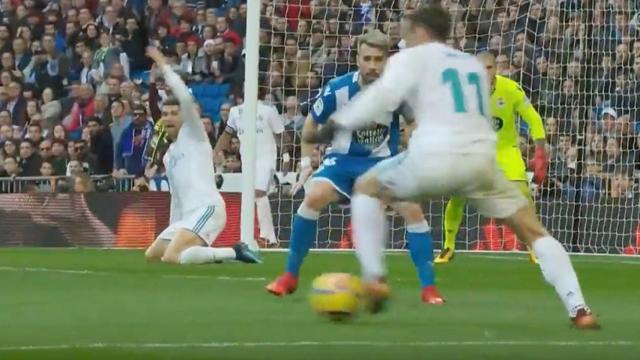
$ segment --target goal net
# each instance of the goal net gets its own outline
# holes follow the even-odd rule
[[[558,239],[572,252],[619,254],[635,253],[640,245],[637,174],[637,91],[640,87],[640,37],[636,36],[638,17],[632,3],[626,0],[582,2],[572,0],[510,1],[460,0],[442,2],[450,11],[454,22],[448,43],[471,54],[489,50],[496,55],[498,73],[519,82],[544,120],[548,138],[549,170],[545,184],[531,188],[541,219]],[[262,10],[260,44],[260,85],[269,87],[268,98],[283,115],[288,135],[286,143],[281,144],[281,154],[288,152],[296,166],[300,158],[300,130],[314,98],[328,81],[335,77],[356,69],[356,37],[369,28],[378,28],[388,35],[394,52],[400,39],[400,20],[403,10],[417,5],[417,1],[321,0],[278,0],[265,6]],[[518,249],[513,234],[468,208],[457,238],[457,249],[506,250]],[[289,184],[296,179],[282,156],[279,160],[279,183],[270,195],[278,237],[285,247],[290,236],[292,218],[303,197],[302,193],[293,197],[288,194]],[[322,213],[316,245],[319,249],[348,247],[349,208],[334,204]],[[434,234],[435,247],[440,248],[445,200],[435,200],[423,205]],[[391,240],[389,248],[404,248],[404,225],[401,218],[390,212]],[[522,121],[520,143],[524,158],[529,159],[534,148]],[[319,149],[315,155],[321,157],[323,149]]]

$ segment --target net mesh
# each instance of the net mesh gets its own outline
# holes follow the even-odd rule
[[[566,247],[575,252],[608,253],[633,253],[640,245],[638,223],[638,153],[637,99],[640,86],[640,38],[636,32],[638,4],[627,0],[604,1],[549,0],[541,1],[462,0],[441,2],[450,10],[454,22],[448,44],[470,53],[491,50],[497,57],[498,73],[519,82],[543,118],[547,133],[549,164],[548,178],[544,185],[531,187],[541,219],[550,230]],[[279,171],[294,171],[300,156],[300,131],[313,99],[330,79],[356,69],[356,37],[369,28],[377,28],[389,35],[392,51],[399,51],[401,10],[417,6],[418,1],[408,1],[278,0],[266,5],[262,10],[260,44],[260,83],[270,89],[267,97],[282,113],[288,134],[287,143],[281,144],[281,151],[291,153],[293,161],[287,164],[280,158]],[[457,249],[517,250],[514,235],[468,209],[457,239]],[[317,247],[349,247],[344,241],[348,226],[349,209],[335,204],[321,214]],[[291,174],[285,175],[271,198],[278,237],[285,243],[289,238],[292,218],[303,196],[290,197],[286,183],[293,181]],[[443,199],[424,204],[437,244],[441,238]],[[404,247],[404,225],[402,219],[391,213],[391,249]],[[520,144],[525,159],[532,157],[533,145],[522,122]],[[320,157],[325,149],[319,148],[315,156]]]

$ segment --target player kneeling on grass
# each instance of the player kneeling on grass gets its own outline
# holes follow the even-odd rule
[[[374,166],[397,153],[400,139],[400,112],[396,108],[372,118],[377,123],[367,128],[354,131],[347,130],[336,133],[332,139],[326,139],[332,143],[318,171],[314,174],[308,191],[294,218],[285,273],[267,286],[267,291],[277,296],[283,296],[294,292],[297,287],[300,268],[311,246],[316,238],[319,215],[323,208],[341,200],[350,199],[356,179]],[[302,155],[300,179],[292,189],[293,195],[302,187],[311,174],[311,155],[317,142],[313,139],[319,125],[325,123],[333,112],[343,106],[363,88],[377,79],[383,71],[388,55],[388,37],[379,31],[370,31],[359,38],[357,63],[359,70],[344,75],[330,81],[314,104],[310,116],[306,119],[303,131],[301,149]],[[406,224],[406,237],[411,257],[415,265],[422,291],[422,301],[429,304],[441,304],[445,302],[436,289],[432,266],[432,239],[429,226],[418,203],[399,202],[391,205],[404,217]],[[383,202],[378,202],[374,205],[383,211]]]
[[[215,263],[227,260],[236,260],[248,263],[259,263],[260,259],[244,243],[239,243],[232,248],[211,248],[211,243],[222,231],[226,222],[225,203],[217,189],[213,163],[213,152],[200,118],[195,111],[195,104],[185,84],[169,66],[163,54],[155,48],[147,48],[147,54],[163,72],[166,83],[176,98],[170,98],[164,101],[162,108],[163,124],[167,132],[167,138],[171,143],[163,159],[171,193],[170,224],[147,249],[145,255],[148,260],[179,264],[192,264]]]
[[[356,181],[352,202],[352,223],[356,249],[362,267],[366,296],[372,309],[379,308],[388,298],[390,290],[385,281],[386,271],[383,252],[386,235],[384,227],[384,212],[378,205],[380,201],[437,198],[444,196],[462,196],[484,216],[501,219],[515,232],[519,239],[530,246],[538,258],[543,276],[555,289],[575,327],[582,329],[595,329],[599,327],[584,299],[578,279],[567,253],[561,244],[547,232],[536,216],[534,209],[516,185],[507,180],[498,167],[496,159],[496,135],[492,127],[488,103],[489,83],[484,66],[474,57],[447,46],[443,43],[451,30],[449,13],[438,4],[419,8],[405,16],[402,25],[402,33],[408,47],[390,59],[383,75],[346,106],[339,110],[319,132],[319,138],[331,138],[340,131],[368,128],[373,120],[406,102],[415,111],[417,127],[410,140],[407,151],[375,166]]]

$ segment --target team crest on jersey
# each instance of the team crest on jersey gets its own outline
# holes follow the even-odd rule
[[[498,108],[504,108],[505,104],[505,102],[504,98],[500,97],[496,100],[496,106],[497,104]]]
[[[318,100],[314,103],[313,108],[313,109],[316,115],[320,115],[323,112],[324,106],[322,98],[318,98]]]

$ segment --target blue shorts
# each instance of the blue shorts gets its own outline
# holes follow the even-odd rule
[[[356,179],[368,171],[378,163],[386,158],[376,158],[360,157],[338,154],[327,154],[324,158],[320,166],[313,175],[312,181],[326,181],[332,184],[335,189],[343,196],[350,199]]]

